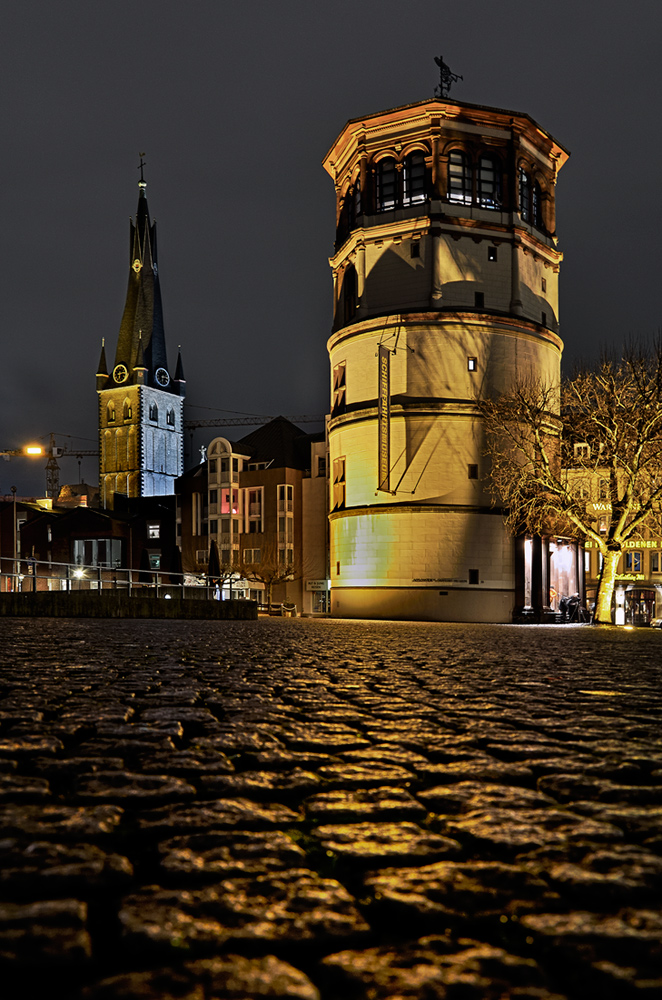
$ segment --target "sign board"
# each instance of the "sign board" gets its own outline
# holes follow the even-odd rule
[[[306,591],[326,591],[330,589],[330,581],[325,579],[321,580],[310,580],[306,581]]]
[[[378,349],[378,491],[391,492],[390,487],[390,350],[381,344]]]

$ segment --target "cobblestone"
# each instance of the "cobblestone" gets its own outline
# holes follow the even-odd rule
[[[483,626],[266,619],[253,622],[48,621],[4,620],[0,642],[0,975],[3,999],[96,1000],[538,1000],[626,1000],[662,997],[662,637],[656,630]]]

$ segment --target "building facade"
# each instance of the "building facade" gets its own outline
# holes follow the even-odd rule
[[[281,416],[234,443],[219,435],[210,442],[205,460],[178,480],[177,538],[181,547],[184,572],[202,579],[207,573],[212,542],[218,548],[222,596],[246,597],[262,603],[293,604],[304,614],[327,613],[328,607],[326,442],[323,435],[308,435]]]
[[[518,598],[514,545],[488,492],[489,470],[476,398],[508,390],[515,380],[530,377],[558,383],[562,348],[558,322],[558,278],[561,259],[556,233],[555,191],[557,176],[569,154],[528,115],[443,99],[434,99],[349,121],[325,157],[324,166],[334,181],[337,204],[336,244],[331,263],[334,287],[334,327],[328,343],[331,372],[331,417],[329,425],[331,613],[338,616],[467,621],[510,621]]]
[[[116,494],[134,497],[173,495],[175,479],[183,472],[183,404],[185,385],[180,354],[174,373],[170,370],[167,358],[156,247],[156,224],[150,222],[144,182],[141,178],[136,221],[130,223],[129,273],[127,294],[112,371],[108,371],[105,349],[103,343],[97,374],[99,414],[100,493],[102,507],[113,508]]]

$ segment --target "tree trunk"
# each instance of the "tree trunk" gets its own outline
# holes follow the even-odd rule
[[[594,620],[596,624],[612,624],[612,613],[611,609],[618,564],[622,554],[620,550],[608,550],[604,558],[597,594]]]

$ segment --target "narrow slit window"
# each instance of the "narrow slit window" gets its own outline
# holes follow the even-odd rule
[[[467,365],[468,371],[472,372],[477,371],[477,357],[467,357]]]

